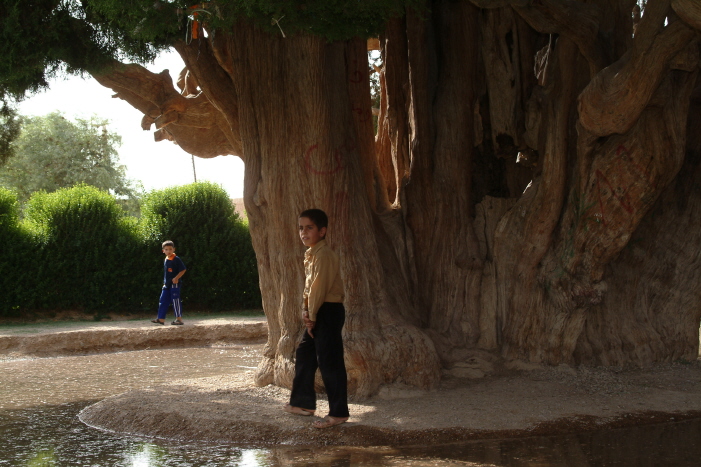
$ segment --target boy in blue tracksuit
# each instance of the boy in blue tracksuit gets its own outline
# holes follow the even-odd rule
[[[162,250],[166,257],[164,261],[164,278],[162,290],[160,298],[157,318],[150,321],[156,324],[165,324],[165,317],[172,302],[176,319],[170,325],[183,325],[182,316],[182,308],[180,296],[181,286],[180,279],[186,273],[186,268],[183,262],[175,253],[175,247],[173,241],[168,240],[162,243]]]

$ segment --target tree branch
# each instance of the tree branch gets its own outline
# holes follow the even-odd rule
[[[532,2],[527,6],[513,5],[514,10],[535,29],[542,33],[559,34],[567,37],[575,43],[579,50],[589,63],[593,75],[606,66],[610,61],[607,51],[606,43],[599,34],[599,28],[602,12],[597,6],[573,0],[542,0],[538,2]]]
[[[689,45],[696,35],[695,31],[681,21],[673,21],[667,26],[663,26],[669,9],[659,7],[669,6],[669,0],[655,2],[651,0],[638,27],[633,49],[617,62],[602,71],[592,80],[579,97],[579,112],[581,125],[594,135],[600,137],[616,133],[625,134],[636,122],[670,67],[670,60],[679,52]]]
[[[196,79],[208,102],[213,106],[219,126],[227,137],[232,148],[233,154],[243,157],[243,152],[239,129],[239,103],[232,77],[234,64],[231,59],[230,49],[235,46],[231,41],[231,37],[225,32],[219,31],[215,34],[210,31],[210,40],[201,39],[187,44],[183,41],[175,42],[174,47],[182,57],[187,66],[189,73]]]
[[[671,5],[676,14],[686,23],[690,26],[698,30],[701,30],[701,3],[697,0],[673,0]]]
[[[610,59],[607,55],[607,48],[599,33],[602,12],[597,6],[573,0],[469,0],[476,6],[487,9],[511,6],[529,25],[539,32],[543,33],[564,35],[573,41],[588,61],[592,70],[592,75],[605,67]]]
[[[112,67],[99,73],[93,73],[93,77],[103,86],[113,89],[116,93],[113,97],[121,98],[145,115],[140,124],[145,131],[149,129],[154,122],[159,131],[154,136],[156,141],[169,140],[177,142],[180,147],[189,153],[200,157],[209,158],[221,155],[234,154],[237,148],[233,147],[222,128],[221,115],[203,95],[190,98],[184,97],[174,88],[172,80],[167,70],[156,74],[137,64],[122,64],[115,61]]]

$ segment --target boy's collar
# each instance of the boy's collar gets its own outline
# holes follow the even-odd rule
[[[174,253],[170,254],[172,255],[168,255],[166,256],[168,260],[173,260],[175,258],[176,254]]]
[[[306,253],[313,254],[322,246],[326,245],[326,243],[325,239],[326,238],[322,239],[313,246],[308,248]]]

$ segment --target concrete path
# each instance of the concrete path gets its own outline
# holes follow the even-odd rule
[[[0,326],[0,356],[11,357],[36,356],[40,357],[108,352],[113,351],[142,350],[151,348],[172,348],[202,346],[235,341],[263,341],[267,335],[267,323],[264,317],[227,317],[223,318],[204,318],[187,320],[185,326],[158,325],[151,323],[149,319],[99,322],[91,322],[87,321]]]

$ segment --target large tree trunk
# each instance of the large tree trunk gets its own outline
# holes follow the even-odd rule
[[[307,37],[274,37],[242,24],[230,38],[233,62],[248,64],[233,71],[239,101],[240,131],[246,159],[246,185],[244,198],[257,253],[264,307],[269,321],[270,337],[257,377],[260,384],[291,385],[294,351],[300,337],[301,296],[303,280],[302,258],[304,249],[296,233],[296,217],[304,208],[316,207],[325,210],[331,218],[328,240],[342,258],[342,273],[346,294],[347,319],[345,329],[346,357],[351,393],[370,394],[381,384],[394,381],[425,387],[435,384],[439,371],[432,342],[404,316],[409,316],[414,305],[407,299],[407,287],[394,255],[387,254],[391,238],[385,231],[383,213],[388,208],[384,188],[376,175],[365,41],[326,44],[322,39]],[[259,54],[257,47],[265,49],[267,54]]]
[[[302,248],[295,231],[296,215],[304,208],[319,207],[331,215],[329,241],[341,256],[348,314],[345,338],[351,392],[369,396],[383,384],[398,382],[427,388],[435,385],[443,368],[496,355],[536,362],[635,365],[697,357],[701,294],[696,286],[699,276],[701,136],[698,29],[701,25],[701,11],[692,0],[649,0],[641,20],[634,24],[634,0],[609,1],[545,0],[458,1],[434,0],[429,9],[392,20],[380,40],[383,61],[381,105],[377,137],[373,138],[365,41],[330,42],[314,37],[272,35],[242,21],[236,28],[176,46],[188,68],[178,93],[166,78],[131,64],[97,78],[145,113],[144,128],[155,122],[158,139],[172,139],[194,155],[236,154],[246,163],[245,197],[270,333],[256,381],[291,386],[294,351],[301,332]]]

